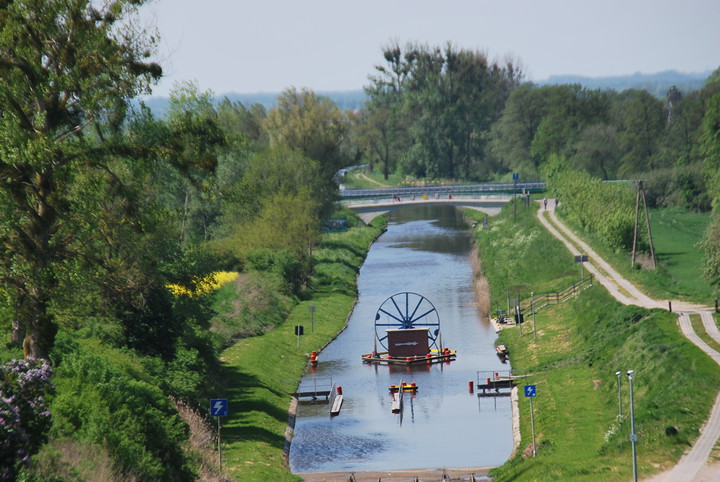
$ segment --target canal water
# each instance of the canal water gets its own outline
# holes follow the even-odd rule
[[[504,463],[513,451],[510,397],[479,397],[468,389],[468,381],[477,382],[479,372],[507,371],[510,367],[500,362],[494,348],[495,332],[489,320],[480,317],[475,296],[470,258],[472,231],[455,208],[438,206],[404,208],[388,214],[388,230],[371,247],[358,279],[359,297],[346,330],[320,353],[318,366],[306,374],[302,384],[323,383],[330,379],[342,387],[344,401],[340,415],[331,418],[327,404],[299,405],[290,453],[291,470],[296,473],[305,472],[387,470],[492,466]],[[415,292],[431,302],[438,311],[443,344],[457,351],[457,359],[453,362],[414,367],[378,366],[362,362],[361,355],[372,352],[375,333],[375,314],[386,299],[400,292]],[[419,388],[415,395],[405,394],[402,414],[392,414],[389,387],[402,381],[416,383]]]

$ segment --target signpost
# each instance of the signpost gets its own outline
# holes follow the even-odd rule
[[[512,178],[513,176],[514,185],[513,198],[515,198],[517,194],[517,183],[519,179],[519,173],[513,173]],[[517,206],[516,202],[513,203],[514,207],[514,222],[516,219],[517,210]]]
[[[221,422],[220,418],[228,416],[228,399],[210,399],[210,410],[211,416],[216,417],[218,422],[218,444],[219,466],[220,472],[222,472],[222,462],[221,439]]]
[[[584,280],[584,274],[583,263],[588,261],[588,256],[586,255],[576,255],[575,258],[575,262],[580,263],[581,267],[581,280],[585,281]]]
[[[537,337],[536,324],[535,318],[534,301],[534,292],[531,292],[531,307],[533,323],[533,328],[534,338],[536,341]]]
[[[534,419],[533,402],[533,398],[537,396],[536,385],[525,385],[524,388],[525,397],[529,399],[530,403],[531,417],[531,422],[533,442],[533,457],[537,456],[536,455],[536,445],[535,434]]]
[[[304,333],[304,327],[301,325],[296,325],[295,328],[295,333],[297,336],[297,347],[300,348],[300,338]]]

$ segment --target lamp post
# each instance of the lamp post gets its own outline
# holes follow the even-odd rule
[[[637,467],[637,454],[636,449],[637,435],[635,431],[634,416],[634,394],[633,390],[634,370],[627,370],[627,375],[629,380],[630,394],[630,408],[631,430],[630,439],[632,447],[633,467],[633,478],[634,482],[638,482]]]
[[[619,417],[622,417],[622,409],[621,388],[621,376],[622,372],[618,370],[614,373],[617,375],[618,381],[618,411]]]

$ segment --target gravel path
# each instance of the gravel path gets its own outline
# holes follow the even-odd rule
[[[587,254],[589,261],[585,266],[608,290],[620,303],[632,304],[648,308],[669,308],[667,301],[660,301],[652,299],[619,274],[561,222],[557,218],[554,211],[555,200],[548,200],[548,209],[538,209],[538,217],[542,224],[574,254]],[[709,465],[708,460],[715,444],[720,437],[720,394],[718,394],[709,418],[694,445],[671,470],[656,475],[647,482],[673,482],[678,481],[699,482],[720,481],[720,464]],[[715,361],[720,365],[720,353],[712,348],[694,333],[690,320],[690,314],[700,314],[705,329],[712,338],[720,343],[720,333],[711,312],[713,308],[706,306],[671,300],[673,311],[678,312],[678,322],[683,335],[709,355]]]

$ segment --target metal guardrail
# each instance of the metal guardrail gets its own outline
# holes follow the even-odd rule
[[[546,191],[545,181],[534,181],[532,182],[504,183],[465,185],[427,186],[400,187],[373,189],[346,189],[339,193],[342,198],[403,197],[428,195],[432,196],[436,194],[453,194],[474,193],[483,194],[516,193],[528,192],[533,193]]]

